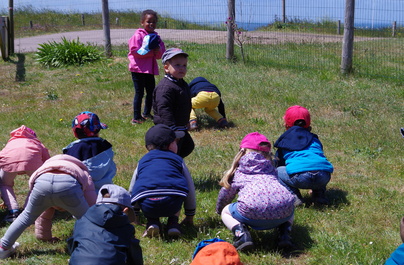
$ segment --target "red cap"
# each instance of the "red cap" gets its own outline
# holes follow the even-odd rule
[[[270,152],[271,150],[271,144],[269,140],[263,135],[257,132],[253,132],[246,135],[243,139],[240,144],[240,148],[247,148],[261,151],[266,152]],[[267,143],[267,145],[259,145],[262,143]]]
[[[285,126],[289,128],[292,127],[297,120],[304,120],[306,124],[305,124],[304,128],[308,128],[310,126],[311,120],[309,111],[305,108],[301,106],[297,105],[293,105],[295,106],[292,106],[287,109],[283,118],[285,122]]]

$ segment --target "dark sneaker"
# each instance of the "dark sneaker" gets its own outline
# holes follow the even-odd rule
[[[251,249],[254,245],[250,234],[246,225],[242,224],[234,226],[232,230],[232,231],[234,235],[234,241],[233,246],[239,251],[246,251]]]
[[[228,128],[229,125],[226,119],[227,118],[222,118],[218,120],[219,127],[222,128]]]
[[[16,212],[10,213],[4,218],[5,223],[6,222],[7,222],[11,223],[15,221],[19,215],[21,213],[18,211],[14,211]]]
[[[328,199],[327,199],[325,195],[325,191],[312,190],[312,198],[314,203],[316,203],[325,205],[329,205],[330,203]]]
[[[168,227],[168,232],[167,232],[169,237],[179,237],[181,235],[180,226],[178,223],[170,223],[172,224],[168,224],[167,229]]]
[[[142,118],[145,120],[153,120],[153,116],[150,114],[142,114]]]
[[[285,249],[294,247],[293,246],[293,242],[292,244],[291,237],[289,235],[285,234],[283,235],[281,235],[278,240],[278,248]]]

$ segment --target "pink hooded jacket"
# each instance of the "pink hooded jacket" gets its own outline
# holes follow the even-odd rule
[[[81,185],[83,190],[85,199],[90,206],[94,205],[96,201],[97,193],[96,195],[94,184],[86,166],[81,161],[70,155],[60,154],[61,155],[56,155],[49,159],[30,176],[29,185],[30,191],[32,190],[36,179],[44,173],[63,173],[68,174],[76,178]],[[52,235],[51,229],[52,227],[52,219],[56,208],[49,208],[40,215],[35,222],[35,233],[37,238],[43,240],[52,240]]]
[[[140,55],[136,52],[142,47],[143,38],[149,33],[144,29],[140,28],[135,31],[134,35],[130,38],[128,43],[129,49],[128,57],[129,61],[129,66],[128,64],[129,71],[137,73],[144,73],[148,74],[159,75],[159,68],[157,63],[157,59],[161,59],[162,55],[165,51],[165,46],[164,42],[160,40],[160,50],[156,55],[152,50],[145,55]]]
[[[48,150],[37,138],[34,131],[28,128],[24,124],[22,126],[12,131],[10,134],[11,137],[6,145],[0,152],[0,168],[7,172],[16,172],[33,171],[40,167],[50,156]]]

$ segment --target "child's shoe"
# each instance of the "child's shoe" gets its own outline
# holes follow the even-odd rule
[[[218,123],[220,128],[228,128],[229,125],[226,119],[227,118],[222,118],[217,121]]]
[[[10,210],[8,214],[4,219],[5,222],[9,222],[10,223],[14,222],[17,218],[19,216],[20,212],[18,209],[13,209],[15,210]]]
[[[328,199],[327,199],[325,195],[325,191],[319,190],[312,190],[312,196],[313,202],[318,203],[318,204],[329,205],[330,203]]]
[[[291,230],[291,223],[289,222],[285,222],[278,227],[279,234],[278,243],[278,248],[284,249],[287,248],[291,248],[293,247],[293,243],[292,243],[290,234]]]
[[[299,196],[295,196],[295,200],[294,205],[296,207],[300,206],[304,204],[304,202],[303,198],[299,198]]]
[[[19,243],[17,242],[15,242],[12,247],[11,247],[8,249],[6,249],[1,246],[0,247],[0,259],[5,259],[11,256],[11,255],[15,253],[16,249],[19,245]]]
[[[132,119],[131,121],[132,125],[138,124],[142,124],[144,121],[144,119],[142,118],[140,119]]]
[[[169,237],[179,237],[181,234],[180,227],[178,223],[170,223],[172,224],[168,224],[168,232],[167,232]]]
[[[159,236],[160,230],[159,226],[155,224],[151,224],[150,226],[149,224],[143,235],[141,236],[144,237],[148,237],[150,238]]]
[[[189,125],[189,129],[190,131],[195,130],[199,129],[198,128],[198,125],[196,120],[194,119],[192,120],[190,120]]]
[[[253,244],[251,236],[246,225],[244,224],[240,224],[233,227],[232,230],[234,237],[233,242],[234,240],[233,246],[239,251],[245,251],[250,249],[253,248],[254,244]]]
[[[153,116],[150,114],[142,114],[142,118],[145,120],[153,120]]]

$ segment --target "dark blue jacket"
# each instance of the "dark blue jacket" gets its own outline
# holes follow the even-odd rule
[[[76,221],[74,228],[73,235],[68,241],[69,249],[71,256],[69,263],[71,265],[77,264],[84,265],[90,264],[119,265],[128,264],[139,265],[143,264],[143,259],[138,240],[134,238],[134,228],[130,223],[129,219],[123,212],[121,206],[113,204],[96,204],[89,208],[85,215],[80,219]],[[134,254],[133,248],[137,246],[139,251],[134,258]]]
[[[328,161],[323,152],[323,147],[317,135],[302,127],[294,126],[284,132],[275,143],[274,146],[278,148],[276,154],[278,162],[277,166],[286,166],[287,173],[290,175],[292,174],[310,171],[324,171],[332,173],[333,171],[333,165]]]
[[[209,82],[206,78],[202,77],[197,77],[190,82],[189,85],[191,93],[191,97],[195,97],[198,93],[203,91],[210,92],[216,92],[220,97],[220,102],[218,106],[218,110],[221,115],[225,118],[226,118],[225,109],[224,104],[221,98],[221,93],[219,89],[213,84]]]
[[[131,192],[132,198],[132,204],[138,200],[150,197],[155,197],[173,195],[186,197],[188,194],[188,183],[186,178],[183,174],[183,159],[178,155],[170,151],[159,150],[155,149],[150,151],[144,156],[140,160],[137,167],[137,174],[134,185]]]

